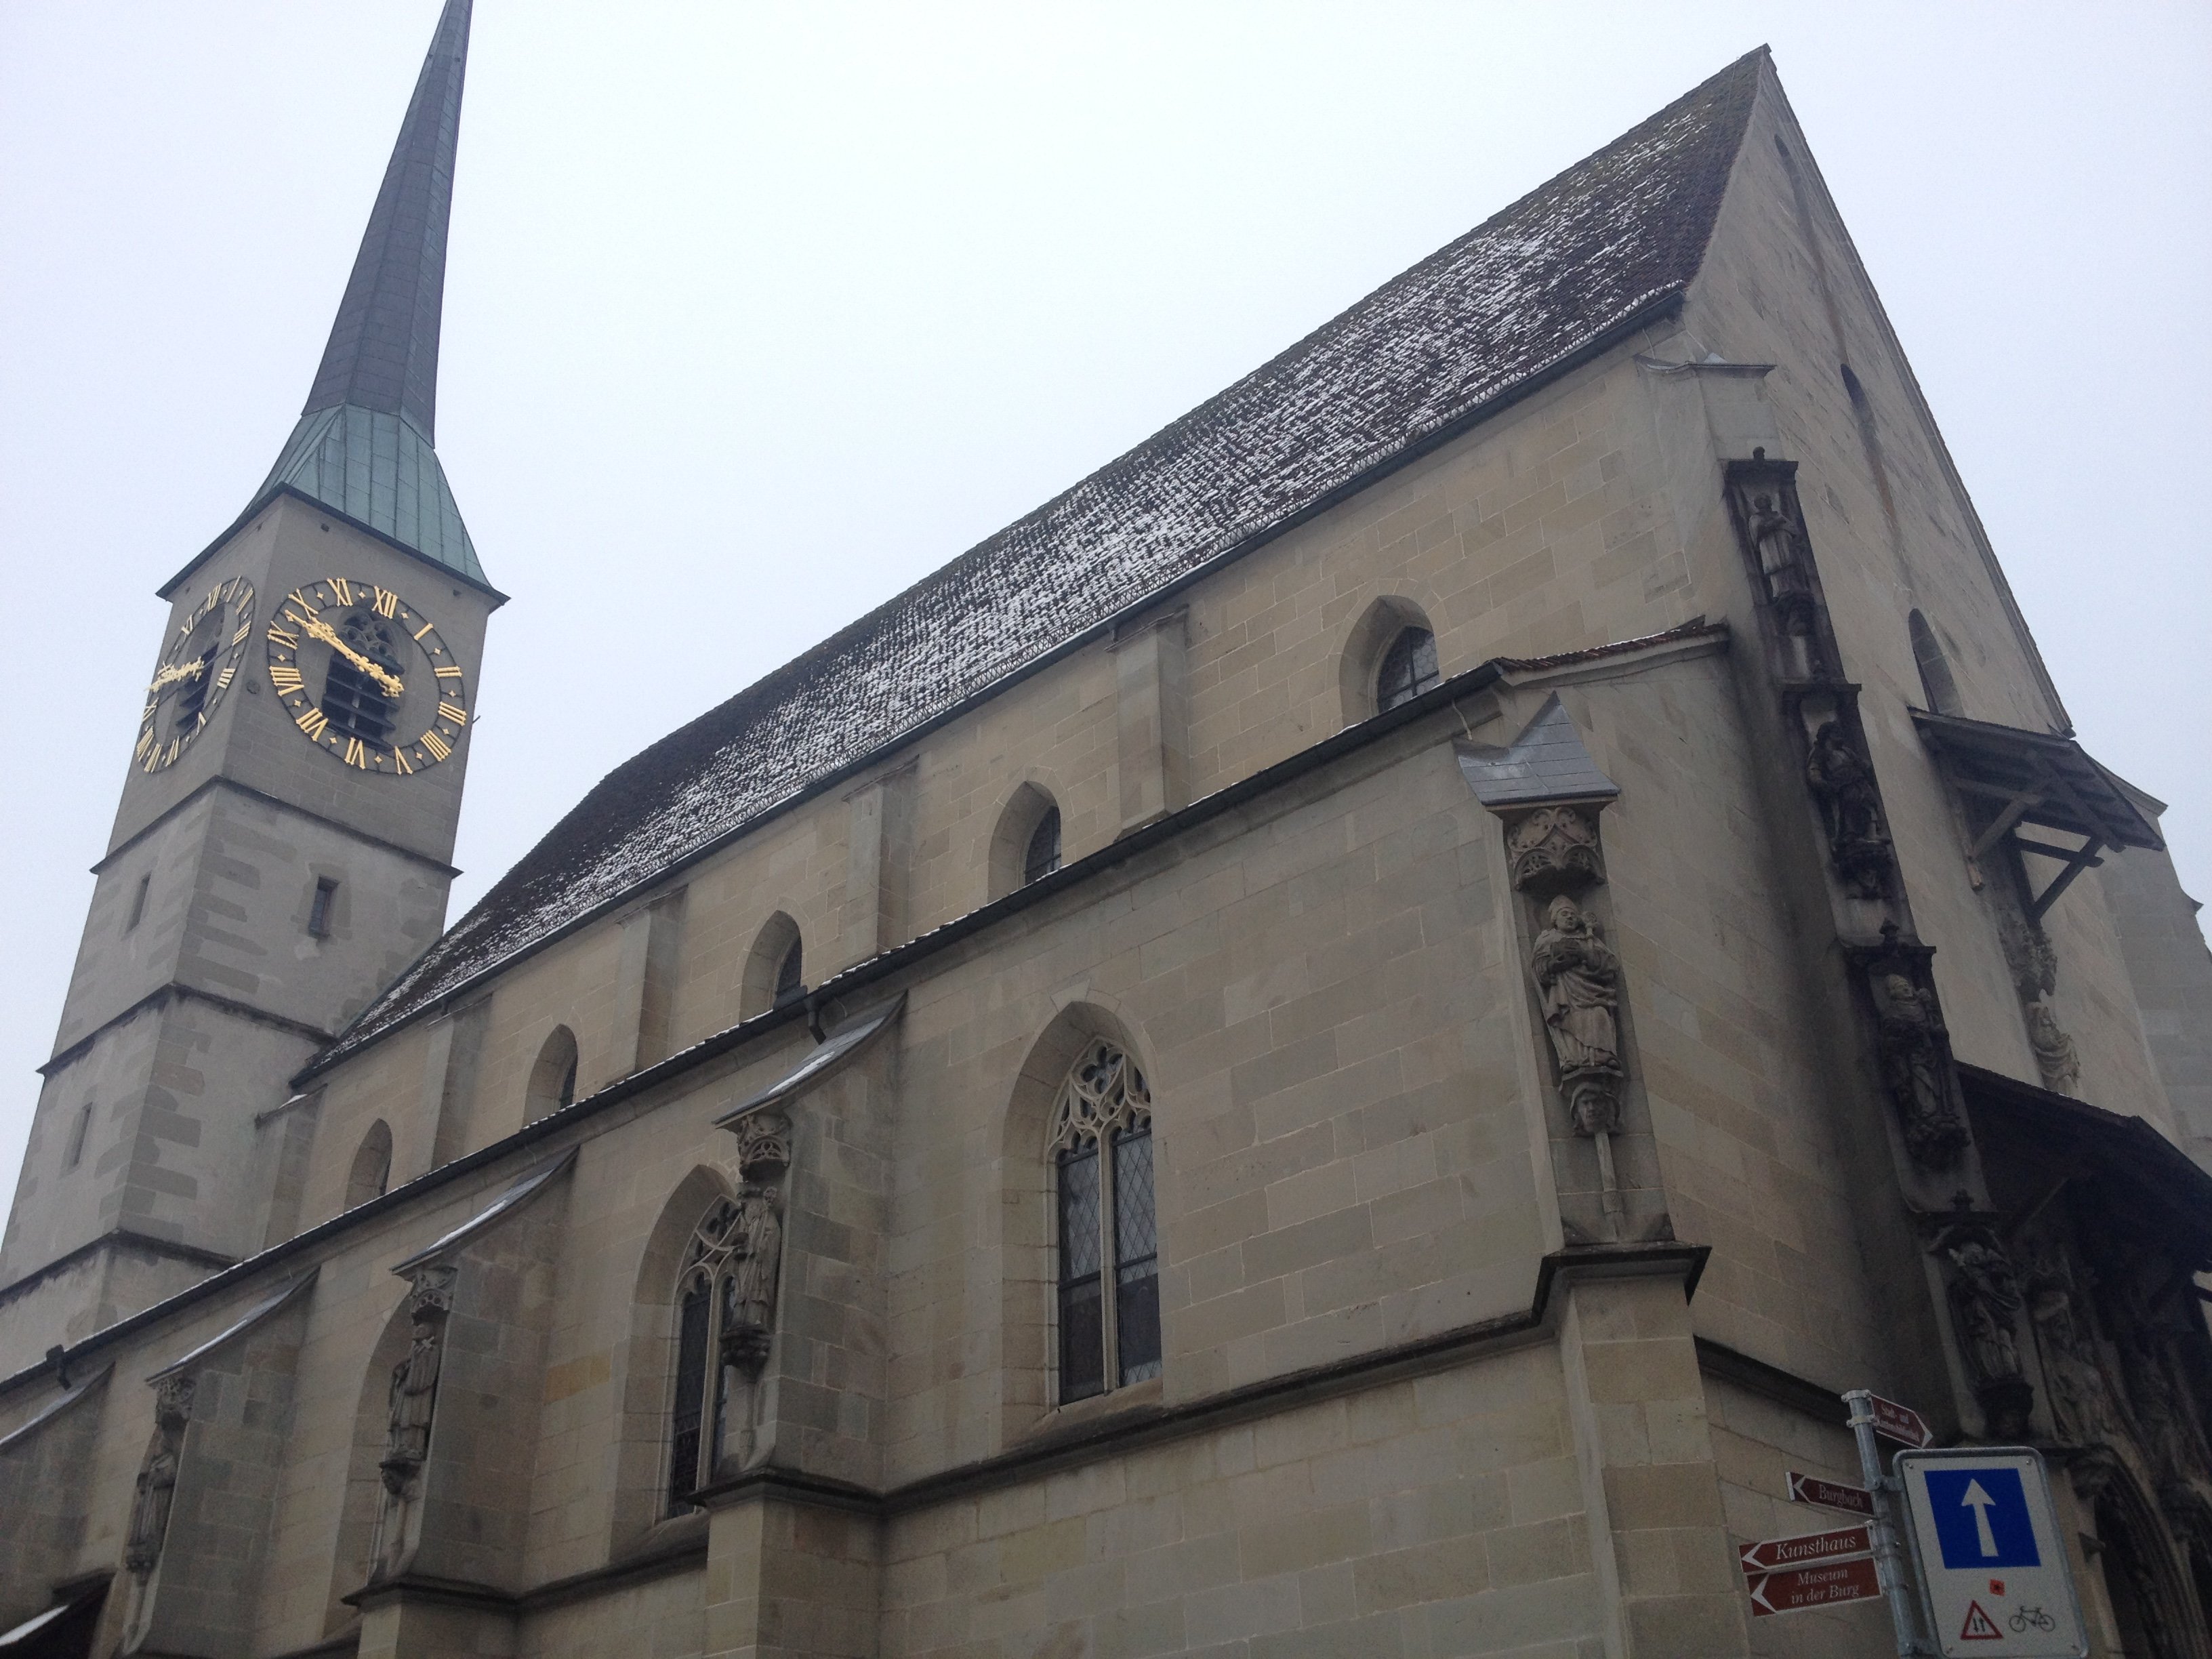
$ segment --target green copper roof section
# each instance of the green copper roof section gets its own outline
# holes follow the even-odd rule
[[[256,495],[256,504],[273,489],[285,485],[396,540],[407,547],[483,586],[489,586],[431,441],[406,416],[346,404],[309,412],[301,417],[270,473]]]

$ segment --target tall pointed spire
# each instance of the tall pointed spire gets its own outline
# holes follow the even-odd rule
[[[446,0],[301,417],[254,502],[284,487],[304,495],[482,584],[486,580],[433,447],[446,246],[472,0]]]
[[[303,414],[347,404],[406,417],[434,442],[436,379],[446,246],[472,0],[447,0],[426,57]]]

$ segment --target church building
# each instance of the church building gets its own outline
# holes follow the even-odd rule
[[[2212,959],[2163,846],[2160,803],[2085,753],[1765,52],[1753,52],[1401,275],[1145,442],[620,766],[456,922],[446,914],[480,675],[502,603],[434,450],[441,310],[471,0],[447,0],[297,428],[230,527],[144,573],[169,606],[63,1012],[0,1253],[0,1656],[1006,1659],[1884,1656],[1898,1648],[1880,1598],[1769,1618],[1749,1595],[1737,1547],[1846,1519],[1790,1501],[1790,1475],[1859,1481],[1843,1391],[1866,1388],[1918,1409],[1942,1443],[2039,1448],[2100,1659],[2212,1659]]]

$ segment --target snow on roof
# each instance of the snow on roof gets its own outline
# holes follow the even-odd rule
[[[317,1071],[822,782],[878,752],[1114,614],[1273,532],[1686,286],[1698,268],[1755,93],[1763,51],[1748,55],[1610,144],[1390,282],[1198,409],[830,638],[647,749],[611,773],[471,909],[362,1013],[309,1069]]]

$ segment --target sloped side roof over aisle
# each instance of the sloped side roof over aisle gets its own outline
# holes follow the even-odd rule
[[[637,755],[606,777],[317,1060],[315,1070],[842,769],[890,745],[1112,615],[1273,532],[1685,289],[1698,269],[1758,86],[1765,50],[1748,55],[1607,146],[1406,272],[1195,410],[831,638]]]

